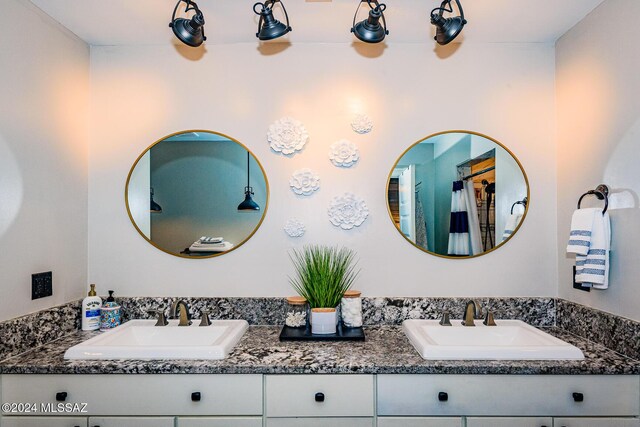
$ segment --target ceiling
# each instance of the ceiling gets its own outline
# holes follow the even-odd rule
[[[147,45],[173,43],[173,37],[168,25],[175,4],[175,0],[30,0],[38,7],[90,45]],[[605,0],[462,0],[466,17],[469,22],[458,41],[478,43],[552,43]],[[355,39],[349,32],[358,0],[284,0],[293,30],[285,39],[294,43],[349,43]],[[251,11],[255,0],[199,0],[198,4],[205,15],[207,43],[229,43],[256,42],[257,16]],[[388,42],[417,43],[430,40],[433,31],[428,18],[430,10],[439,5],[439,0],[388,0],[385,15],[390,33]],[[357,20],[364,19],[366,6],[362,6]]]

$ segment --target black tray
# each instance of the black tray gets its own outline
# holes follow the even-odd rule
[[[340,322],[337,326],[336,333],[323,335],[316,335],[312,334],[309,325],[305,328],[296,328],[285,326],[284,325],[279,336],[279,341],[365,341],[365,335],[362,327],[352,328],[346,328]]]

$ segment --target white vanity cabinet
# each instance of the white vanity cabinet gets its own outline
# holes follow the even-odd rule
[[[466,427],[553,427],[553,420],[549,417],[466,417]]]
[[[178,417],[176,420],[176,427],[262,427],[263,424],[262,417],[200,417],[196,418],[186,417]]]
[[[436,417],[438,418],[430,417],[378,417],[377,427],[461,427],[463,419],[460,417]]]
[[[327,417],[333,427],[370,427],[374,426],[375,408],[375,383],[373,375],[266,375],[265,380],[265,413],[267,418],[266,427],[293,427],[298,426],[321,427],[327,424]]]
[[[621,418],[555,418],[553,426],[556,427],[640,427],[640,419],[636,418],[629,418],[625,419]]]
[[[80,417],[41,417],[37,416],[27,417],[18,416],[16,417],[3,417],[0,421],[0,425],[3,427],[87,427],[87,419]]]
[[[498,416],[587,417],[591,416],[636,417],[640,414],[640,381],[638,376],[574,375],[570,376],[554,375],[377,375],[377,411],[379,416]]]
[[[2,402],[32,402],[56,405],[61,403],[81,405],[76,408],[85,411],[80,413],[57,412],[51,416],[102,416],[106,415],[123,416],[178,416],[182,415],[195,416],[263,416],[263,375],[171,375],[2,375]]]
[[[88,421],[88,427],[174,427],[174,417],[169,417],[160,418],[156,417],[91,417]]]

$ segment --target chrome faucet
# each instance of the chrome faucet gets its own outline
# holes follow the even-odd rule
[[[179,322],[178,326],[189,326],[192,324],[187,303],[182,300],[177,300],[173,302],[170,311],[170,317],[175,319],[177,314],[178,310],[180,310]]]
[[[466,303],[463,316],[462,325],[467,326],[475,326],[474,319],[481,319],[483,315],[481,306],[476,300],[470,300]]]

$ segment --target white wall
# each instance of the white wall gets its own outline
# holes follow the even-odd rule
[[[69,301],[80,297],[87,281],[87,162],[89,67],[89,49],[86,45],[26,1],[9,0],[2,1],[0,51],[0,204],[0,321]],[[53,296],[31,302],[31,273],[53,270]]]
[[[555,295],[557,291],[554,137],[554,46],[541,44],[462,44],[445,53],[434,52],[432,44],[390,44],[385,47],[341,44],[293,45],[276,54],[281,46],[259,48],[258,43],[226,45],[209,44],[202,58],[192,51],[186,59],[174,46],[92,47],[92,112],[89,189],[89,278],[101,289],[114,289],[121,295],[168,295],[275,296],[292,294],[286,278],[293,271],[286,252],[295,245],[318,243],[345,245],[357,250],[363,272],[356,286],[368,295]],[[134,160],[150,143],[171,132],[204,127],[230,135],[247,145],[257,156],[267,171],[271,192],[270,205],[264,223],[252,239],[236,251],[216,259],[192,260],[177,258],[158,251],[140,237],[128,220],[123,197],[126,177]],[[449,129],[468,129],[488,134],[506,144],[522,161],[532,184],[532,208],[522,229],[507,246],[480,258],[460,261],[433,257],[413,247],[399,235],[387,214],[385,188],[389,170],[406,147],[432,133]],[[289,159],[271,152],[266,141],[267,127],[286,113],[304,122],[312,138],[303,152]],[[344,231],[330,225],[325,209],[333,196],[352,190],[367,201],[371,215],[359,229]],[[349,138],[359,145],[362,160],[351,169],[337,169],[328,161],[328,145],[341,138]],[[321,174],[321,190],[309,198],[296,197],[288,187],[289,176],[300,167],[311,167]],[[363,136],[352,133],[348,122],[355,111],[367,112],[374,120],[374,132]],[[302,239],[289,239],[281,228],[289,217],[297,217],[307,223],[307,232]]]
[[[558,184],[559,296],[640,321],[640,298],[638,248],[640,237],[640,211],[637,206],[640,192],[640,80],[638,74],[640,67],[640,26],[628,22],[640,15],[640,3],[636,0],[607,0],[558,41],[556,57],[557,64]],[[571,267],[574,259],[565,254],[571,215],[581,194],[601,183],[609,184],[619,196],[626,195],[632,208],[610,210],[612,225],[612,240],[610,286],[608,290],[587,293],[571,289]]]

